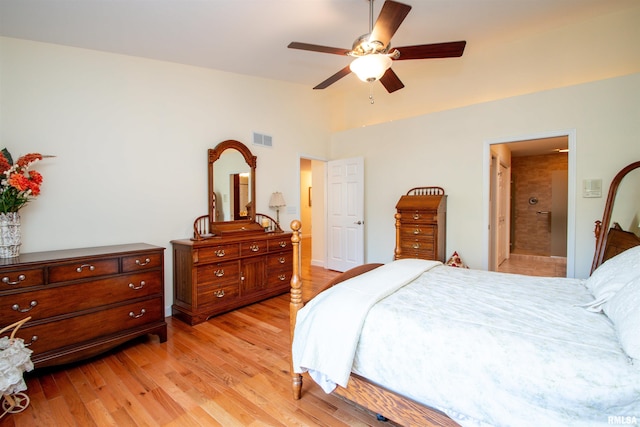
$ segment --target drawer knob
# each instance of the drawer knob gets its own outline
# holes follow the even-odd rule
[[[145,281],[141,281],[139,286],[135,286],[133,283],[129,283],[128,287],[131,289],[136,290],[142,289],[146,284],[146,282]]]
[[[18,275],[18,276],[16,281],[11,281],[11,279],[7,276],[6,276],[2,278],[2,282],[9,285],[16,285],[25,280],[26,278],[27,277],[23,274]]]
[[[214,275],[217,277],[223,277],[225,273],[224,270],[225,269],[219,269],[221,270],[216,270],[214,271]]]
[[[278,261],[280,264],[284,264],[285,263],[285,259],[284,257],[280,257],[279,256]]]
[[[78,273],[82,273],[85,268],[88,268],[89,271],[94,271],[96,267],[90,264],[84,264],[75,269]]]
[[[36,300],[32,300],[30,303],[30,306],[27,308],[20,308],[19,304],[14,304],[12,307],[13,310],[16,311],[23,313],[31,311],[38,304]]]
[[[225,255],[225,250],[223,249],[219,249],[214,252],[217,257],[224,257]]]
[[[282,281],[286,280],[286,275],[284,274],[280,274],[278,277],[279,280]]]
[[[36,335],[32,336],[31,341],[28,343],[25,342],[24,345],[26,347],[28,347],[35,343],[38,339],[38,337],[39,336]]]
[[[415,213],[413,216],[413,219],[416,220],[420,219],[421,215],[419,213]]]
[[[135,263],[139,266],[144,266],[150,263],[152,261],[148,258],[147,258],[143,261],[138,260],[140,259],[136,259]]]
[[[252,252],[256,252],[260,250],[259,245],[255,244],[251,244],[253,245],[250,245],[250,249]]]
[[[421,233],[421,229],[415,229],[413,233],[415,235],[417,235]]]
[[[226,295],[225,294],[224,290],[217,290],[214,292],[214,296],[216,296],[218,298],[222,298]]]
[[[413,249],[418,249],[420,248],[420,244],[416,242],[416,243],[413,244]]]
[[[287,242],[285,241],[281,241],[280,240],[279,245],[281,248],[285,248],[287,246]]]
[[[142,317],[146,312],[145,308],[141,309],[140,314],[138,314],[136,315],[133,311],[129,312],[129,317],[134,318],[134,319]]]

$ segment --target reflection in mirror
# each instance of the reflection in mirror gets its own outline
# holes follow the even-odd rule
[[[623,230],[631,232],[640,238],[639,216],[640,218],[640,169],[634,169],[627,174],[621,182],[618,188],[608,228],[612,227],[614,223],[618,223]]]
[[[248,205],[250,201],[250,169],[243,156],[240,152],[234,149],[226,149],[215,163],[213,180],[215,197],[216,202],[215,206],[214,221],[230,221],[248,218]]]
[[[265,230],[256,222],[255,201],[256,194],[255,173],[257,159],[243,143],[235,140],[227,140],[220,143],[214,148],[208,150],[208,196],[209,202],[208,225],[208,234],[212,236],[236,232],[245,232],[249,230]],[[202,233],[196,230],[196,238],[202,238]]]
[[[603,215],[602,221],[596,221],[596,248],[591,270],[592,273],[603,262],[621,252],[632,247],[640,245],[640,231],[639,227],[640,209],[640,161],[631,164],[622,169],[614,178],[611,183]]]

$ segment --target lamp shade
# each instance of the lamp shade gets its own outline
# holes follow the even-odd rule
[[[280,209],[278,208],[282,207],[286,206],[286,203],[281,192],[273,192],[270,198],[269,205],[270,208]]]
[[[381,54],[370,54],[356,58],[350,65],[350,70],[357,75],[359,79],[366,82],[370,82],[378,80],[383,76],[387,69],[391,68],[392,60],[387,55]]]

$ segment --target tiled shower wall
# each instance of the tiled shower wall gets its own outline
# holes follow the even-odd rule
[[[512,157],[511,164],[511,210],[511,253],[551,256],[551,217],[547,214],[541,214],[537,212],[550,212],[552,208],[552,171],[568,170],[568,153],[555,153],[553,154],[519,157]],[[533,199],[537,199],[537,203],[533,204]]]

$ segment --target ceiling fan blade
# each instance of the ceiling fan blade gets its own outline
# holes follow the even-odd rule
[[[458,41],[452,42],[430,44],[410,46],[392,48],[400,52],[400,56],[397,60],[423,59],[436,58],[461,57],[466,45],[466,41]]]
[[[347,55],[351,50],[347,49],[337,48],[312,44],[297,42],[291,42],[288,46],[288,48],[304,50],[317,52],[334,54],[341,55]]]
[[[313,88],[314,89],[324,89],[337,81],[342,78],[351,73],[350,66],[346,66],[346,67],[342,69],[330,77]]]
[[[385,88],[390,94],[400,89],[404,88],[404,85],[394,71],[390,67],[380,79],[380,81]]]
[[[387,0],[384,4],[373,28],[370,38],[371,41],[380,41],[386,47],[397,30],[411,9],[411,6],[390,0]]]

